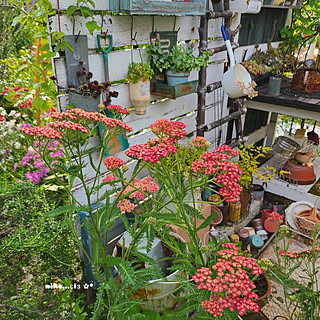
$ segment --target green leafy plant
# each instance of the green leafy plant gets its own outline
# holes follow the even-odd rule
[[[212,53],[211,51],[206,51],[201,55],[196,58],[193,54],[193,47],[192,43],[186,48],[182,45],[175,45],[170,52],[164,53],[161,46],[160,37],[151,40],[151,44],[147,47],[148,61],[153,69],[157,69],[161,72],[164,70],[170,69],[176,72],[182,71],[189,72],[195,67],[198,71],[202,67],[206,66]]]
[[[308,40],[308,37],[315,32],[320,15],[320,11],[319,4],[317,0],[313,0],[307,1],[306,0],[302,2],[301,9],[293,9],[292,23],[281,30],[281,35],[286,45],[291,47],[292,52],[298,50],[301,44],[305,47],[310,44],[310,41],[303,41],[303,40]],[[317,37],[313,37],[312,42],[317,41]],[[310,12],[312,12],[312,16],[310,16]]]
[[[297,320],[310,319],[315,320],[319,319],[320,307],[320,299],[318,273],[318,265],[320,257],[320,247],[317,239],[319,228],[316,228],[311,247],[307,249],[299,251],[289,251],[292,234],[290,232],[287,226],[283,225],[276,233],[274,250],[276,259],[271,261],[262,261],[264,267],[268,270],[267,273],[273,281],[281,285],[284,294],[283,299],[285,300],[281,304],[281,309],[285,310],[288,319]],[[280,304],[275,297],[274,302]]]
[[[69,290],[57,292],[53,290],[46,290],[45,285],[68,278],[68,282],[77,282],[76,278],[80,273],[80,267],[76,252],[76,245],[70,232],[67,220],[62,217],[56,219],[52,218],[47,218],[43,216],[56,206],[55,201],[49,200],[45,192],[41,190],[36,185],[26,182],[9,184],[0,189],[0,208],[1,212],[0,229],[0,249],[2,253],[0,257],[0,295],[1,299],[0,310],[0,319],[44,319],[52,319],[61,318],[61,313],[65,314],[65,319],[73,319],[76,311],[73,307],[74,303],[83,305],[83,293],[79,290]]]
[[[250,190],[252,186],[253,177],[255,176],[262,179],[263,178],[268,180],[268,176],[265,176],[261,173],[259,171],[260,162],[257,160],[265,156],[266,153],[272,149],[260,146],[258,147],[253,144],[249,145],[247,148],[241,144],[238,148],[239,158],[236,162],[242,172],[239,183],[244,190]],[[272,176],[276,173],[273,172]]]
[[[151,68],[149,64],[143,63],[139,63],[131,62],[128,68],[128,74],[127,76],[128,80],[134,83],[138,83],[140,81],[144,82],[151,79],[154,73],[153,69]]]
[[[76,5],[72,5],[68,6],[67,11],[67,17],[69,17],[73,15],[76,11],[80,11],[81,14],[85,19],[90,18],[91,20],[86,22],[86,26],[91,35],[92,35],[95,30],[101,30],[102,28],[98,26],[98,25],[94,17],[93,13],[89,7],[89,4],[94,10],[95,8],[95,2],[92,0],[78,0]]]

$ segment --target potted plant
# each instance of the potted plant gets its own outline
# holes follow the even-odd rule
[[[254,189],[253,180],[254,176],[257,180],[261,180],[264,182],[272,180],[276,172],[276,171],[273,167],[269,167],[263,171],[263,169],[259,170],[260,163],[259,159],[263,158],[267,152],[271,150],[270,148],[266,147],[250,145],[246,148],[241,144],[238,149],[239,157],[236,163],[242,172],[240,176],[240,180],[239,183],[242,188],[242,191],[240,196],[241,206],[241,213],[244,213],[246,211],[252,196],[253,189]],[[261,200],[262,202],[263,194]]]
[[[83,61],[79,61],[79,69],[76,74],[79,80],[80,86],[79,88],[70,88],[69,95],[69,103],[77,108],[80,108],[88,112],[98,112],[99,110],[98,106],[100,103],[100,98],[102,94],[104,98],[103,104],[106,106],[111,102],[111,97],[118,98],[118,92],[114,91],[110,91],[111,82],[100,83],[96,80],[92,80],[93,76],[92,72],[87,72],[83,65]]]
[[[268,92],[273,95],[279,95],[281,86],[283,70],[282,69],[282,61],[279,59],[275,59],[272,63],[271,68],[271,72],[270,70],[271,75],[269,79]]]
[[[148,105],[150,98],[150,80],[152,77],[154,72],[150,65],[145,63],[139,63],[131,62],[128,68],[128,76],[129,84],[130,98],[132,103],[135,108],[135,113],[138,115],[144,115],[146,112],[147,103]]]
[[[151,43],[147,49],[148,56],[148,60],[152,68],[157,70],[161,72],[165,71],[166,73],[167,82],[169,86],[175,86],[178,84],[187,82],[190,73],[195,67],[198,71],[202,67],[206,66],[210,57],[212,53],[211,51],[206,51],[201,55],[196,58],[193,54],[193,47],[192,43],[186,48],[182,45],[177,45],[173,46],[171,50],[167,53],[162,50],[160,40],[158,36],[156,39],[152,39]]]

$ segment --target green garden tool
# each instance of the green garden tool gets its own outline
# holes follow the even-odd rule
[[[97,34],[97,38],[98,46],[99,50],[103,53],[104,62],[105,70],[105,81],[107,81],[109,80],[108,61],[108,53],[111,51],[113,43],[113,39],[112,35],[109,35],[105,33],[100,33],[102,34]],[[107,39],[108,37],[109,41],[109,45],[108,48],[104,49],[102,48],[100,40],[101,40],[101,38]]]

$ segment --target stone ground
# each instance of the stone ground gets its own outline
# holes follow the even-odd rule
[[[284,297],[283,290],[281,285],[271,281],[271,295],[270,293],[271,298],[267,304],[262,308],[262,312],[266,315],[268,319],[273,320],[277,316],[285,316],[285,309],[283,306],[283,301]],[[300,236],[295,239],[290,239],[289,242],[290,244],[289,251],[299,251],[311,248],[310,240],[307,240]],[[277,260],[274,252],[275,242],[273,241],[264,251],[259,258],[267,258],[271,260]],[[298,280],[300,280],[303,275],[301,268],[300,268],[294,273],[293,278]]]

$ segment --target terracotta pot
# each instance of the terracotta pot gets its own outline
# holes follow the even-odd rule
[[[222,222],[223,218],[223,214],[219,208],[214,205],[210,205],[211,207],[211,214],[217,214],[217,216],[212,220],[211,225],[212,226],[216,226],[220,224]]]
[[[150,82],[149,80],[144,82],[140,81],[137,83],[129,82],[130,99],[132,103],[135,108],[135,113],[138,115],[142,115],[146,114],[146,108],[150,100]]]
[[[258,281],[260,285],[258,286],[265,286],[266,290],[265,294],[264,294],[258,298],[255,302],[257,303],[261,310],[261,308],[263,308],[266,303],[266,300],[271,291],[271,284],[269,278],[264,274],[260,275],[255,281],[256,287]]]
[[[313,166],[310,167],[301,165],[296,163],[297,162],[293,159],[289,159],[285,164],[283,168],[284,171],[288,171],[290,173],[288,174],[283,174],[283,178],[288,181],[299,185],[308,185],[313,183],[317,180],[315,175]]]

